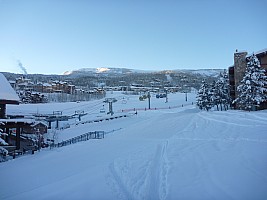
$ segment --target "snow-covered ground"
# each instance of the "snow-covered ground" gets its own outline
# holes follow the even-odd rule
[[[188,101],[185,103],[185,94],[170,94],[167,103],[162,99],[151,98],[151,108],[159,108],[178,107],[171,109],[159,109],[151,111],[138,111],[138,115],[133,115],[134,112],[129,112],[129,117],[100,122],[75,125],[75,120],[69,129],[58,131],[58,141],[64,140],[89,131],[102,130],[111,132],[103,139],[86,141],[60,148],[51,149],[44,149],[36,154],[23,156],[11,161],[0,163],[0,199],[96,199],[212,199],[267,199],[267,111],[254,112],[232,111],[200,111],[191,104],[194,99],[195,94],[188,94]],[[103,105],[102,101],[54,104],[8,106],[7,113],[47,113],[59,110],[66,114],[72,114],[77,110],[83,110],[89,114],[82,117],[83,121],[104,116],[99,112]],[[141,108],[148,107],[148,101],[140,102],[137,96],[124,96],[115,92],[112,96],[120,100],[114,104],[115,115],[120,114],[123,109]]]

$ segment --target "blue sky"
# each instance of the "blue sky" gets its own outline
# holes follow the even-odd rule
[[[252,52],[267,48],[267,28],[266,24],[267,14],[266,10],[267,0],[175,0],[86,0],[0,0],[0,71],[5,72],[23,73],[18,64],[19,60],[29,73],[60,74],[66,71],[83,68],[112,67],[119,67],[148,70],[222,68],[226,68],[233,64],[233,54],[236,49]]]

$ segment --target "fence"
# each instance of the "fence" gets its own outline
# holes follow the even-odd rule
[[[117,112],[123,112],[138,111],[143,111],[156,110],[171,109],[180,108],[184,106],[192,105],[194,104],[193,102],[191,103],[183,104],[176,106],[160,107],[156,108],[158,107],[149,108],[151,109],[147,108],[137,108],[127,109],[123,109]]]
[[[124,114],[122,115],[115,115],[110,117],[106,117],[92,120],[82,121],[75,123],[76,125],[89,123],[93,123],[98,122],[107,121],[115,119],[123,118],[124,117],[128,117],[128,115]]]
[[[106,136],[104,135],[110,133],[120,130],[122,128],[114,130],[108,132],[102,131],[96,131],[88,132],[86,133],[72,138],[61,142],[56,144],[54,143],[52,143],[49,145],[51,149],[53,148],[57,148],[73,144],[91,139],[102,139]],[[36,150],[27,151],[13,150],[13,151],[8,154],[9,155],[0,154],[0,162],[4,162],[9,160],[14,159],[18,156],[20,156],[26,154],[34,154],[34,151]],[[55,141],[53,140],[49,140],[48,138],[48,141]]]
[[[57,147],[57,148],[73,144],[83,141],[86,141],[90,139],[103,139],[105,134],[105,132],[103,131],[92,131],[94,132],[89,132],[75,137],[61,142],[56,144],[52,143],[51,145],[50,143],[50,148],[54,148]]]

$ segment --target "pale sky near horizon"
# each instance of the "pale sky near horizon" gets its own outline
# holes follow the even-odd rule
[[[23,73],[18,61],[20,61],[28,73],[60,74],[64,72],[82,68],[112,67],[149,70],[196,69],[224,69],[233,64],[233,54],[236,49],[245,50],[251,53],[267,48],[267,28],[266,24],[267,16],[267,0],[159,0],[36,0],[0,0],[0,72]]]

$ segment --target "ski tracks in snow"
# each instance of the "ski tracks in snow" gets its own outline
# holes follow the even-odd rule
[[[144,157],[141,156],[136,158],[136,155],[135,155],[127,160],[116,160],[109,165],[108,173],[107,178],[107,183],[110,187],[112,191],[116,193],[118,199],[142,199],[165,200],[167,196],[168,192],[168,177],[169,164],[167,156],[168,140],[162,144],[157,145],[155,153],[151,155]]]
[[[163,145],[158,145],[154,159],[152,160],[150,173],[150,177],[148,185],[149,185],[148,191],[146,200],[147,199],[151,199],[155,200],[159,199],[161,200],[166,199],[167,194],[168,190],[167,185],[167,179],[168,167],[168,162],[166,154],[166,150],[168,145],[168,141]]]

